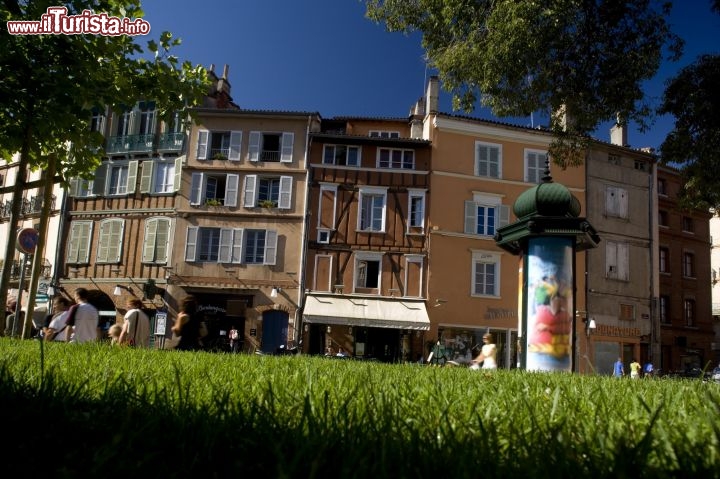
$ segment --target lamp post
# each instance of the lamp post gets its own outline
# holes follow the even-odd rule
[[[564,185],[553,182],[550,175],[548,158],[541,183],[523,192],[514,203],[513,210],[518,220],[498,229],[495,236],[496,245],[520,258],[520,269],[521,275],[519,309],[519,368],[540,371],[572,371],[575,360],[575,252],[598,246],[600,238],[587,220],[579,216],[581,208],[579,202]]]

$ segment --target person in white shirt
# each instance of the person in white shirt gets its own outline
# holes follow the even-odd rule
[[[88,302],[88,291],[84,288],[77,288],[74,293],[74,297],[77,303],[75,312],[68,317],[66,332],[66,341],[76,343],[84,343],[98,340],[98,330],[99,314],[96,308]]]
[[[65,331],[67,327],[67,319],[70,305],[70,301],[64,297],[59,296],[53,299],[53,315],[48,326],[44,331],[44,339],[47,341],[57,341],[64,342],[66,338]]]
[[[497,348],[493,341],[492,335],[486,332],[483,336],[483,345],[480,354],[472,361],[471,368],[474,369],[480,369],[480,364],[482,363],[481,369],[497,369],[497,364],[496,360]]]
[[[149,347],[150,325],[149,318],[141,309],[143,305],[141,300],[137,298],[131,298],[128,302],[128,310],[124,317],[124,321],[118,342],[120,344],[125,344],[137,347],[141,347],[145,348]]]

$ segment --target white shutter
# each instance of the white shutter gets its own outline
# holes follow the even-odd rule
[[[95,170],[95,176],[93,185],[93,189],[92,193],[95,195],[105,195],[107,186],[106,184],[107,180],[107,175],[108,163],[103,163]]]
[[[500,178],[501,174],[500,172],[500,168],[499,149],[495,147],[491,147],[489,150],[489,158],[488,175],[493,178]]]
[[[279,195],[278,208],[283,209],[291,209],[292,189],[292,177],[288,176],[280,176]]]
[[[614,187],[606,187],[606,215],[616,215],[616,195],[617,193]]]
[[[80,247],[81,243],[80,239],[81,233],[81,228],[83,224],[75,222],[71,225],[70,234],[70,240],[68,241],[67,256],[66,263],[77,263],[78,261]]]
[[[260,146],[261,138],[261,133],[256,131],[252,131],[249,135],[248,157],[250,161],[257,162],[259,159]]]
[[[243,197],[244,195],[243,206],[246,208],[250,208],[255,207],[256,203],[256,192],[257,175],[247,175],[244,180]]]
[[[119,262],[121,256],[123,241],[124,226],[125,222],[124,220],[113,220],[111,224],[111,232],[109,254],[109,260],[113,262]]]
[[[79,182],[83,180],[76,177],[69,179],[69,186],[68,195],[72,197],[74,197],[78,195]]]
[[[155,259],[155,247],[157,235],[158,223],[158,219],[146,220],[145,231],[145,236],[144,240],[142,262],[153,262]]]
[[[156,162],[152,160],[147,160],[142,163],[141,171],[140,190],[141,193],[150,193],[152,188],[152,184],[153,172],[155,170]]]
[[[207,130],[198,130],[198,135],[196,157],[197,160],[206,160],[207,158],[208,149],[209,131]]]
[[[166,263],[168,258],[168,245],[170,237],[170,220],[166,218],[157,219],[157,228],[155,244],[155,252],[154,263]]]
[[[226,186],[224,202],[224,206],[231,207],[237,207],[237,201],[239,182],[239,175],[235,174],[227,174],[226,179]]]
[[[282,135],[281,156],[280,161],[288,163],[292,162],[293,156],[294,133],[290,132],[283,132]]]
[[[626,190],[618,188],[618,199],[617,197],[618,205],[618,216],[621,218],[628,218],[628,195]]]
[[[137,176],[139,161],[130,161],[128,164],[127,192],[127,194],[133,194],[136,190]]]
[[[90,244],[92,236],[93,222],[88,222],[83,224],[78,240],[79,244],[78,258],[78,262],[89,263]]]
[[[465,211],[464,232],[467,234],[477,234],[477,204],[473,201],[465,201]]]
[[[242,261],[243,229],[237,228],[233,230],[233,237],[232,250],[231,263],[241,263]]]
[[[192,173],[191,180],[190,205],[197,205],[201,204],[202,192],[202,187],[204,182],[203,173]]]
[[[476,150],[476,176],[488,176],[488,160],[489,162],[488,154],[488,147],[484,145],[477,145]]]
[[[499,205],[499,222],[498,227],[501,227],[506,225],[509,224],[509,206],[505,205]]]
[[[233,230],[231,229],[222,228],[220,231],[219,252],[218,257],[218,262],[223,263],[227,263],[231,262],[232,245],[233,237]]]
[[[277,232],[274,230],[266,230],[265,246],[264,259],[264,264],[269,265],[276,265],[277,245]]]
[[[629,280],[629,251],[627,243],[617,243],[617,262],[618,272],[617,279],[627,281]]]
[[[240,155],[242,135],[242,131],[231,131],[230,138],[230,147],[229,152],[228,159],[234,161],[240,161]]]
[[[185,257],[185,261],[191,262],[195,261],[196,255],[197,243],[198,231],[198,227],[188,227],[187,232],[186,238]]]
[[[617,244],[613,242],[606,242],[606,276],[609,278],[617,278]]]
[[[182,178],[181,174],[182,170],[183,156],[182,156],[175,159],[174,180],[173,186],[173,190],[176,192],[180,191]]]
[[[100,225],[99,237],[98,244],[96,259],[99,262],[108,262],[108,255],[110,236],[110,226],[107,221],[103,221]]]

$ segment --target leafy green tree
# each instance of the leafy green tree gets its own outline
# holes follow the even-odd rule
[[[525,116],[534,111],[549,111],[555,140],[549,151],[554,161],[562,166],[579,164],[583,159],[582,149],[589,135],[602,122],[619,118],[624,122],[635,121],[644,128],[653,109],[643,97],[642,82],[653,77],[665,55],[670,59],[677,59],[682,51],[682,40],[671,32],[666,17],[670,8],[669,2],[659,6],[651,0],[608,1],[596,0],[366,0],[367,16],[377,22],[384,22],[389,31],[420,32],[430,67],[436,68],[445,88],[453,93],[453,108],[472,111],[478,100],[498,116]],[[568,123],[563,124],[561,112],[567,112]]]
[[[720,170],[720,87],[720,55],[703,55],[672,79],[665,90],[660,113],[669,113],[675,117],[674,129],[670,132],[660,147],[661,158],[663,163],[680,167],[685,184],[681,197],[685,206],[706,208],[712,207],[720,211],[720,181],[716,173]]]
[[[133,19],[143,18],[139,0],[74,0],[62,2],[51,0],[2,0],[0,6],[0,156],[8,160],[16,153],[20,152],[10,225],[19,225],[20,207],[28,169],[45,169],[50,158],[55,158],[56,171],[62,179],[77,176],[88,176],[101,161],[103,137],[90,131],[91,109],[110,107],[117,111],[142,99],[151,99],[157,102],[160,118],[167,119],[177,111],[185,111],[198,104],[207,90],[208,79],[205,68],[180,61],[170,50],[181,42],[168,32],[161,33],[157,39],[148,41],[144,48],[139,44],[140,37],[123,35],[109,36],[87,34],[71,35],[9,35],[5,22],[12,20],[39,21],[48,8],[59,4],[67,8],[67,15],[78,15],[87,9],[113,17]],[[0,283],[0,314],[4,314],[9,279],[16,238],[10,233]]]

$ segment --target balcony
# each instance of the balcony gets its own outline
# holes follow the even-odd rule
[[[155,134],[145,134],[143,135],[137,135],[115,136],[109,138],[106,153],[110,154],[117,153],[133,153],[152,152]]]
[[[11,280],[19,280],[22,264],[22,260],[14,260],[12,263],[10,277],[11,275]],[[48,259],[43,258],[43,264],[41,268],[41,276],[46,279],[49,278],[52,272],[52,266]],[[25,268],[24,277],[26,281],[31,277],[32,271],[32,262],[28,260],[25,264]],[[0,268],[3,266],[4,262],[3,260],[0,260]]]
[[[21,217],[25,217],[39,215],[42,211],[44,196],[31,196],[31,197],[23,199],[20,213]],[[0,217],[7,220],[11,215],[13,201],[7,199],[4,203],[0,203]],[[50,209],[51,211],[55,209],[56,197],[54,194],[51,198]]]
[[[260,160],[266,162],[279,162],[280,160],[280,151],[263,150],[260,156]]]
[[[167,133],[160,135],[158,143],[157,150],[162,151],[178,151],[182,150],[185,134],[181,132],[179,133]]]

